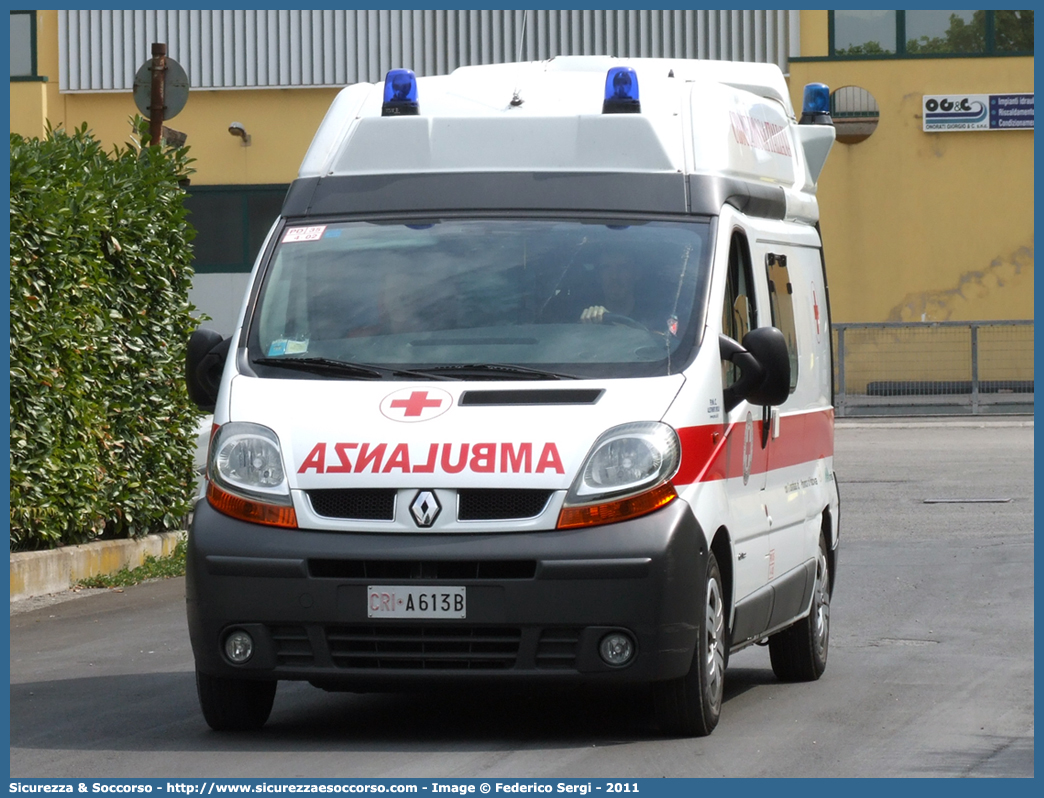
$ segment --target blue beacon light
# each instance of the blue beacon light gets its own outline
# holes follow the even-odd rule
[[[811,83],[806,85],[804,89],[802,115],[798,124],[833,125],[830,113],[830,91],[828,85],[821,83]]]
[[[607,71],[602,114],[618,113],[640,113],[641,109],[637,76],[634,70],[629,67],[613,67]]]
[[[407,69],[392,69],[387,72],[384,85],[384,96],[382,108],[382,116],[402,116],[419,114],[419,105],[417,99],[417,80],[414,72]]]

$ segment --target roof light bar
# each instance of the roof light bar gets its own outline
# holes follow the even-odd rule
[[[833,125],[830,113],[830,91],[828,85],[821,83],[811,83],[806,85],[804,89],[802,115],[798,124]]]
[[[605,90],[602,114],[620,113],[641,113],[641,108],[637,75],[631,67],[614,67],[609,69],[606,76]]]
[[[384,85],[384,96],[382,108],[382,116],[402,116],[419,114],[419,106],[417,98],[417,80],[414,72],[407,69],[392,69],[387,72]]]

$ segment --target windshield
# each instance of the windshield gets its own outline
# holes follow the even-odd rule
[[[458,219],[415,222],[349,222],[289,226],[282,230],[253,313],[249,339],[250,358],[262,376],[297,378],[379,379],[416,379],[421,376],[444,379],[552,379],[665,375],[677,372],[689,361],[699,337],[706,292],[710,226],[706,220],[680,222],[570,221],[531,219]]]

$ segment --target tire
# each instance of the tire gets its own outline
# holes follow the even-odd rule
[[[718,723],[722,704],[727,642],[723,590],[719,567],[713,553],[710,553],[707,568],[705,597],[700,615],[698,638],[689,672],[685,676],[653,684],[653,695],[656,718],[662,732],[672,736],[699,737],[709,735]]]
[[[209,726],[216,731],[250,731],[262,728],[270,715],[277,687],[277,681],[262,681],[210,676],[196,670],[197,694],[204,718]]]
[[[809,615],[786,629],[769,638],[769,649],[772,668],[778,679],[785,682],[816,681],[826,669],[829,640],[830,578],[825,537],[821,536],[818,549],[815,586]]]

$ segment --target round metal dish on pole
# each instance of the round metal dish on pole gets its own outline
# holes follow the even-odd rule
[[[133,89],[134,100],[139,111],[150,120],[150,144],[155,147],[161,142],[164,120],[173,118],[182,110],[188,98],[189,82],[186,72],[174,59],[167,57],[167,47],[165,43],[152,43],[152,58],[144,62],[135,74]]]

